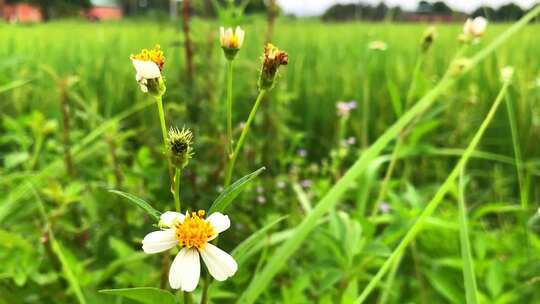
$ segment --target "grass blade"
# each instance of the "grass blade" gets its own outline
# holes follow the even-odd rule
[[[227,207],[231,204],[232,200],[238,196],[252,180],[264,171],[266,167],[262,167],[257,170],[243,177],[225,189],[215,200],[210,208],[208,213],[210,214],[214,212],[221,212],[225,211]]]
[[[120,191],[114,190],[109,190],[109,192],[116,194],[128,199],[130,201],[145,211],[150,215],[157,221],[161,220],[160,219],[160,215],[161,213],[155,209],[148,203],[142,199],[132,194]]]
[[[294,235],[278,248],[264,268],[255,277],[239,299],[238,303],[253,303],[266,287],[272,279],[282,268],[291,255],[298,249],[307,236],[317,224],[318,220],[334,207],[345,192],[366,169],[371,161],[380,154],[390,141],[396,138],[400,131],[416,117],[430,107],[440,95],[454,83],[456,79],[452,77],[444,77],[435,88],[430,91],[402,116],[380,137],[362,155],[345,174],[328,192],[307,217],[298,225]],[[524,26],[540,12],[540,6],[533,10],[499,36],[473,58],[470,65],[465,68],[465,72],[470,70],[489,55],[512,35]]]
[[[467,147],[464,153],[450,174],[420,215],[399,244],[374,277],[370,281],[358,299],[356,303],[363,303],[367,298],[371,292],[379,283],[382,278],[389,268],[394,262],[403,252],[409,244],[416,236],[418,232],[422,229],[427,219],[435,210],[453,185],[459,173],[470,157],[478,144],[481,138],[491,121],[507,90],[508,81],[503,86],[491,108],[480,127]]]
[[[461,252],[463,263],[463,273],[467,304],[477,304],[478,300],[477,297],[478,293],[476,281],[474,273],[474,266],[468,230],[467,211],[465,204],[464,192],[465,188],[464,173],[465,168],[462,168],[459,179],[459,190],[458,197],[459,213],[460,235]]]

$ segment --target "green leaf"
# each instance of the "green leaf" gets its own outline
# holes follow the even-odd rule
[[[167,291],[156,288],[146,287],[140,287],[136,288],[112,289],[101,290],[98,292],[110,295],[115,295],[134,300],[140,303],[149,304],[153,304],[157,303],[164,304],[174,304],[178,303],[174,295]]]
[[[208,214],[216,212],[223,212],[231,204],[232,200],[238,196],[252,180],[265,170],[265,167],[262,167],[257,170],[243,177],[225,189],[216,199],[213,203],[209,210]]]
[[[144,210],[150,215],[157,221],[159,221],[161,213],[155,209],[148,203],[142,199],[132,194],[116,190],[109,190],[109,192],[119,195],[126,198]]]

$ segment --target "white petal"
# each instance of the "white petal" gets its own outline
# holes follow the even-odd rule
[[[463,31],[465,35],[469,35],[472,34],[472,20],[469,18],[468,18],[465,23],[464,26]]]
[[[140,84],[140,88],[143,93],[147,93],[148,91],[148,89],[146,85]]]
[[[238,267],[236,261],[227,253],[212,244],[207,243],[204,248],[200,250],[201,256],[209,272],[215,279],[219,281],[223,281],[230,277],[234,275]]]
[[[219,212],[215,212],[210,215],[206,220],[208,222],[213,226],[214,230],[217,234],[222,232],[226,230],[230,227],[230,220],[228,216],[223,214]]]
[[[238,47],[241,48],[243,44],[245,35],[245,32],[239,27],[237,27],[236,30],[236,34],[238,41]]]
[[[171,288],[189,292],[193,291],[196,287],[198,283],[200,275],[200,263],[198,251],[194,248],[189,249],[185,247],[177,254],[171,266],[169,273],[169,281]]]
[[[161,252],[169,249],[177,245],[178,241],[175,234],[174,230],[170,229],[160,231],[155,231],[150,233],[145,236],[142,242],[142,247],[144,252],[149,254]]]
[[[480,35],[484,34],[485,31],[487,26],[487,19],[486,19],[483,17],[476,17],[472,22],[472,29],[474,34],[476,35]]]
[[[160,224],[164,226],[169,227],[173,226],[173,225],[175,221],[176,220],[181,223],[184,221],[184,215],[178,212],[166,211],[160,217]]]
[[[161,74],[160,70],[157,64],[152,61],[144,61],[133,59],[132,58],[132,62],[134,67],[136,71],[139,76],[146,79],[151,79],[158,78],[162,75]]]

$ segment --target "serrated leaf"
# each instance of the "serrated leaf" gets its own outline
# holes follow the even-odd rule
[[[252,180],[265,170],[265,167],[262,167],[257,170],[243,177],[225,189],[215,200],[210,208],[208,213],[210,214],[214,212],[223,212],[229,206],[233,199],[237,197],[245,188]]]
[[[120,191],[114,190],[109,190],[109,192],[116,194],[128,199],[128,200],[132,202],[144,210],[150,215],[157,221],[159,221],[161,213],[155,209],[148,203],[142,199],[132,194]]]
[[[174,304],[178,303],[174,295],[167,291],[156,288],[146,287],[140,287],[136,288],[114,289],[99,290],[99,292],[104,294],[120,296],[126,298],[131,299],[139,303],[150,304],[158,303],[163,304]]]

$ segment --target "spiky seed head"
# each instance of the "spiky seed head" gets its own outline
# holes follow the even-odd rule
[[[193,154],[192,142],[193,138],[192,132],[188,129],[182,127],[182,131],[177,128],[170,128],[168,135],[167,141],[168,151],[171,161],[177,168],[182,169],[187,165]]]
[[[265,46],[264,53],[262,59],[262,66],[258,84],[259,90],[266,89],[264,90],[270,89],[274,86],[275,80],[278,70],[281,65],[288,65],[288,54],[270,43]]]

